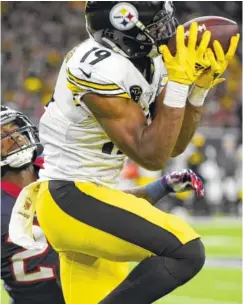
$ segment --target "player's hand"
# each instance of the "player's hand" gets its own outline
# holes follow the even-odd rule
[[[204,188],[202,180],[191,170],[189,169],[185,169],[181,171],[175,171],[162,177],[162,182],[170,191],[171,192],[183,192],[189,190],[194,190],[199,198],[204,196]]]
[[[205,60],[209,62],[210,66],[210,68],[204,71],[198,78],[195,83],[198,86],[202,88],[209,89],[222,82],[226,79],[224,78],[220,78],[220,76],[224,73],[228,66],[229,61],[233,58],[237,49],[239,41],[240,36],[238,33],[236,36],[232,36],[229,48],[226,54],[225,54],[219,41],[215,40],[213,43],[214,54],[211,49],[207,49],[206,54]]]
[[[190,25],[188,43],[187,47],[185,44],[184,27],[180,24],[176,30],[176,55],[172,56],[167,46],[163,45],[159,47],[159,51],[162,53],[164,62],[167,69],[168,75],[168,79],[171,81],[186,85],[191,85],[195,80],[198,76],[196,72],[197,52],[197,46],[196,46],[198,31],[198,24],[195,22]],[[210,39],[202,39],[198,48],[206,51]]]

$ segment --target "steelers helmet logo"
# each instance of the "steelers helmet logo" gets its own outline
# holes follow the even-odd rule
[[[113,26],[117,29],[123,31],[129,30],[135,26],[134,21],[138,19],[138,12],[137,10],[132,4],[124,2],[122,2],[117,4],[111,9],[110,14],[110,21]]]

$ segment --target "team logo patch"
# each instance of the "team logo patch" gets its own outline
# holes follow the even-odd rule
[[[132,98],[135,102],[138,102],[142,94],[142,92],[143,92],[141,87],[137,85],[134,85],[130,87],[130,94]]]
[[[137,10],[132,4],[124,2],[122,2],[117,4],[111,9],[110,14],[110,21],[111,23],[116,29],[124,31],[129,30],[135,26],[135,25],[132,21],[133,19],[133,21],[138,19],[138,12]]]

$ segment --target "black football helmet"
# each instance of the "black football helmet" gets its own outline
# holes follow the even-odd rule
[[[13,110],[8,107],[2,105],[1,108],[0,117],[1,127],[7,124],[12,123],[16,124],[17,128],[10,132],[1,132],[1,141],[8,137],[15,141],[15,149],[9,152],[5,155],[3,155],[1,150],[1,162],[0,160],[1,168],[2,177],[7,171],[12,170],[18,171],[27,168],[30,164],[34,162],[37,157],[43,152],[43,146],[40,144],[37,127],[33,125],[33,123],[23,113]],[[14,133],[17,132],[24,136],[28,140],[28,144],[23,145],[19,145],[15,138]]]
[[[174,16],[175,9],[171,1],[87,1],[85,10],[86,22],[86,26],[89,33],[97,42],[115,51],[128,58],[136,58],[148,56],[151,57],[158,55],[157,47],[162,44],[167,44],[170,38],[175,31],[178,24],[178,22]]]

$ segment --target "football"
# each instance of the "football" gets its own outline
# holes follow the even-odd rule
[[[196,18],[189,21],[184,24],[183,25],[185,29],[185,41],[187,45],[187,43],[189,34],[189,30],[190,26],[193,22],[197,22],[199,26],[198,31],[199,33],[197,41],[197,45],[199,45],[204,31],[209,30],[211,33],[211,39],[209,45],[213,50],[213,40],[217,40],[220,42],[224,52],[227,52],[230,42],[231,37],[239,32],[239,28],[236,22],[232,20],[225,18],[217,16],[204,16],[202,17]],[[176,51],[176,35],[174,34],[169,41],[168,46],[172,55],[175,55]]]

